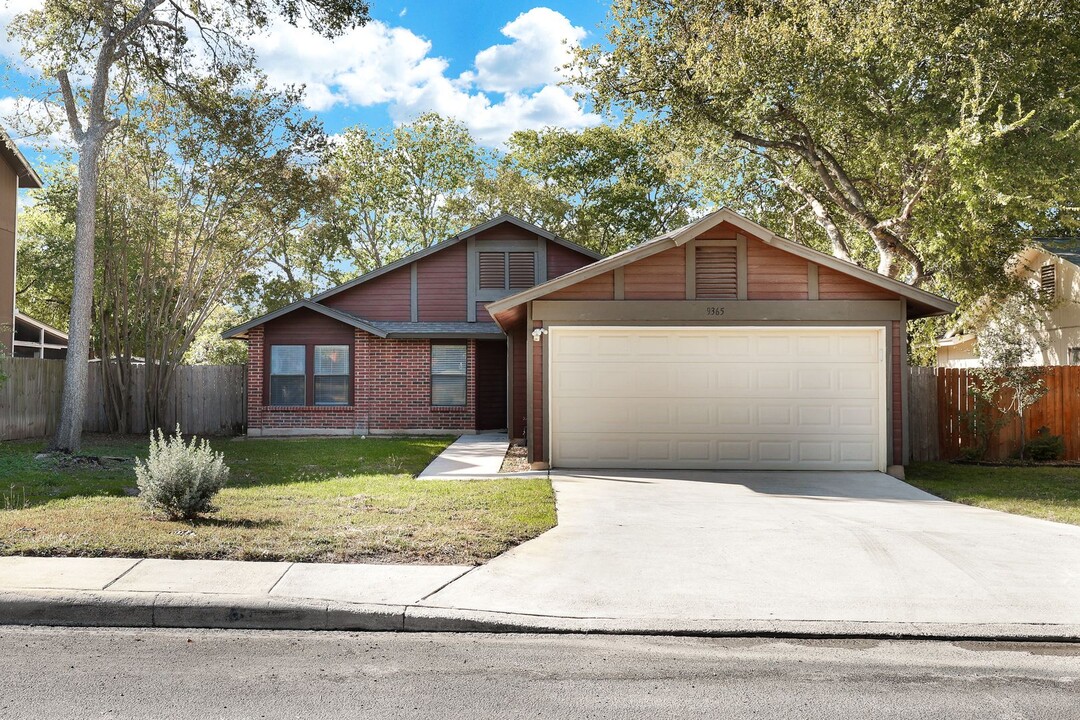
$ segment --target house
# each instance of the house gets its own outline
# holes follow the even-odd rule
[[[288,306],[227,331],[222,337],[244,339],[248,344],[248,435],[456,433],[509,429],[515,437],[523,437],[526,412],[523,382],[516,385],[519,395],[509,393],[511,376],[525,372],[526,345],[523,338],[507,338],[486,312],[484,304],[591,263],[601,256],[506,214],[309,299]]]
[[[41,179],[4,130],[0,129],[0,219],[0,350],[18,357],[32,357],[62,359],[66,357],[67,335],[17,311],[15,304],[17,199],[19,188],[42,188]]]
[[[1028,284],[1044,303],[1034,309],[1031,318],[1011,318],[1009,322],[1022,322],[1028,326],[1031,342],[1023,364],[1033,366],[1066,365],[1080,365],[1080,238],[1037,238],[1011,261],[1008,270]],[[976,307],[984,312],[973,312],[968,321],[971,329],[954,329],[937,341],[937,362],[940,367],[953,368],[979,367],[977,340],[979,329],[996,320],[985,302]]]
[[[808,469],[882,470],[906,457],[906,320],[951,313],[957,306],[945,299],[782,238],[727,209],[604,259],[506,215],[324,294],[239,326],[224,335],[249,342],[249,432],[253,435],[337,431],[358,433],[465,432],[508,426],[513,437],[525,437],[531,460],[561,467]],[[321,398],[339,403],[330,407],[310,402],[319,383],[337,382],[335,394],[324,388]]]

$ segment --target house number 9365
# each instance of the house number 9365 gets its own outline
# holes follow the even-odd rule
[[[706,306],[706,314],[709,316],[723,316],[725,311],[724,306]]]

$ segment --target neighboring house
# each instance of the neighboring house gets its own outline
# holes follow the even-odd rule
[[[249,342],[249,433],[256,435],[276,433],[449,431],[464,432],[510,426],[512,437],[526,437],[530,460],[562,467],[801,469],[881,470],[906,458],[906,320],[954,312],[950,301],[784,239],[733,212],[724,210],[603,260],[518,220],[505,216],[329,292],[226,332]],[[340,403],[330,408],[312,402],[321,383],[323,401]],[[531,253],[535,282],[531,282],[526,259],[515,252]]]
[[[16,273],[16,230],[18,189],[23,188],[41,188],[43,182],[6,133],[0,128],[0,215],[0,350],[18,357],[39,357],[63,359],[66,355],[67,337],[64,333],[47,326],[16,310],[15,303]]]
[[[1035,309],[1035,316],[1027,319],[1010,318],[1009,322],[1021,321],[1030,327],[1031,342],[1024,364],[1034,366],[1061,365],[1080,365],[1080,238],[1037,238],[1010,263],[1010,271],[1029,284],[1045,303],[1045,307]],[[951,331],[937,341],[937,359],[939,367],[954,368],[978,367],[981,363],[977,351],[978,332],[987,323],[1001,320],[992,316],[992,308],[986,307],[981,314],[976,311],[968,322],[972,327]]]

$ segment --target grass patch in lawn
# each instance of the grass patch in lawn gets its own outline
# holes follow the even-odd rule
[[[146,455],[148,439],[90,436],[84,446],[83,454],[116,458],[101,465],[36,458],[42,442],[0,442],[0,554],[193,558],[343,562],[478,563],[555,526],[554,501],[550,483],[544,478],[461,481],[423,481],[413,478],[452,438],[374,438],[210,440],[231,468],[230,483],[216,499],[221,512],[193,522],[174,522],[150,517],[137,497],[132,458]],[[15,509],[4,509],[6,497]]]
[[[906,482],[946,500],[996,510],[1076,525],[1080,525],[1080,467],[1029,467],[1007,466],[996,467],[935,462],[910,464],[906,469]]]

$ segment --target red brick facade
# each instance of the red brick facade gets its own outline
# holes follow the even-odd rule
[[[445,341],[378,338],[356,328],[354,333],[352,365],[353,390],[350,405],[332,407],[310,406],[270,406],[266,401],[264,368],[265,348],[263,327],[256,327],[248,333],[249,372],[248,377],[248,430],[250,435],[324,432],[355,434],[373,434],[418,431],[468,432],[475,429],[475,364],[476,340],[462,340],[467,346],[467,404],[462,407],[437,407],[431,405],[430,360],[432,343]]]

